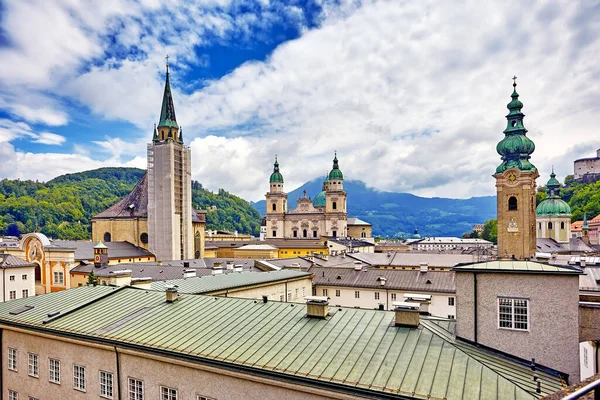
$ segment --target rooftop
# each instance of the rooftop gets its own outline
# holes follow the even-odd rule
[[[227,274],[222,274],[198,277],[185,278],[156,282],[152,283],[152,290],[165,290],[168,285],[176,285],[179,292],[193,294],[201,294],[261,284],[272,283],[284,280],[307,278],[312,274],[293,270],[278,270],[280,271],[260,272],[254,272],[250,271]]]
[[[513,273],[554,274],[578,275],[582,273],[580,269],[563,266],[553,265],[549,265],[531,261],[518,261],[502,260],[500,261],[495,261],[462,265],[454,267],[453,270],[458,272],[467,271],[490,272]]]
[[[347,225],[356,225],[371,226],[371,224],[362,220],[361,220],[358,218],[350,217],[352,218],[347,218]]]
[[[174,303],[166,303],[164,293],[125,287],[121,288],[86,286],[0,304],[0,324],[28,329],[127,348],[142,348],[147,352],[249,374],[259,374],[263,377],[377,399],[436,398],[486,398],[527,399],[539,398],[561,388],[560,379],[544,370],[536,371],[542,382],[542,393],[537,395],[531,370],[527,364],[457,340],[454,336],[454,321],[422,318],[419,328],[398,327],[393,324],[394,312],[347,308],[330,309],[331,315],[325,319],[307,318],[305,305],[274,302],[261,303],[254,300],[182,294]],[[26,305],[34,308],[15,314],[10,314]],[[60,312],[55,317],[47,317],[52,312]]]
[[[438,244],[442,243],[447,244],[484,244],[491,245],[492,243],[484,239],[472,238],[445,237],[428,237],[420,240],[415,243],[422,244]]]
[[[142,248],[125,241],[119,242],[109,242],[103,243],[108,249],[108,255],[110,259],[117,258],[141,258],[154,257],[153,254]],[[53,240],[51,244],[75,249],[75,253],[74,257],[75,261],[90,260],[94,259],[94,248],[98,243],[90,241],[66,240]]]
[[[22,259],[12,255],[8,254],[0,254],[0,268],[4,269],[5,268],[14,268],[31,267],[35,267],[37,264],[30,263]]]

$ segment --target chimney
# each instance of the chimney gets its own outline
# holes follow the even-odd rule
[[[177,300],[178,297],[178,293],[176,287],[172,285],[168,285],[165,290],[166,296],[166,302],[168,303],[172,303]]]
[[[580,261],[579,263],[581,268],[587,267],[586,266],[586,258],[582,256],[581,258],[580,256]]]
[[[183,272],[183,277],[186,278],[196,277],[196,270],[194,269],[184,269]]]
[[[380,284],[381,286],[385,286],[386,280],[388,280],[384,277],[379,277]]]
[[[183,264],[184,269],[189,269],[189,261],[184,261]]]
[[[398,326],[410,327],[417,328],[420,322],[420,315],[419,317],[420,308],[419,304],[414,303],[402,302],[393,302],[392,304],[394,308],[395,314],[395,325]]]
[[[243,265],[239,264],[234,265],[234,269],[233,267],[234,272],[242,272],[243,270]]]
[[[327,296],[306,296],[307,312],[307,316],[313,318],[321,318],[323,319],[327,317],[328,313],[328,304],[329,304]]]
[[[226,264],[226,269],[228,270],[232,270],[234,269],[234,265],[233,261],[228,261]]]
[[[359,261],[354,261],[354,270],[358,271],[362,270],[362,263]]]
[[[222,262],[214,262],[213,267],[213,269],[220,269],[222,266]]]
[[[427,271],[428,273],[428,263],[426,262],[421,262],[420,265],[420,272],[426,273]]]

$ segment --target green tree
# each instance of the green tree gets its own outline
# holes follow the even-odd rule
[[[92,269],[88,275],[87,282],[88,285],[93,285],[98,282],[94,282],[96,281],[96,277],[93,270]]]
[[[486,221],[485,221],[482,234],[481,237],[484,239],[494,243],[495,244],[497,244],[497,219],[491,219]]]

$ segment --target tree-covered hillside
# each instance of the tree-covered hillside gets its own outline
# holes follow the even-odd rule
[[[60,176],[46,183],[5,179],[0,182],[0,235],[8,235],[17,236],[23,233],[39,231],[50,237],[64,239],[89,239],[91,235],[90,217],[106,209],[129,193],[145,171],[134,168],[102,168],[95,170]],[[207,228],[234,230],[245,233],[258,234],[261,216],[247,202],[222,190],[215,194],[203,189],[199,183],[193,182],[192,200],[195,208],[206,208],[214,204],[218,210],[207,213]]]
[[[583,220],[584,213],[587,213],[588,220],[600,214],[600,181],[593,183],[587,184],[574,181],[572,174],[565,177],[564,184],[560,191],[560,197],[570,205],[572,217],[571,221]],[[546,197],[546,186],[539,186],[537,196],[537,204]]]

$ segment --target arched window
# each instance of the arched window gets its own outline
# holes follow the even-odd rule
[[[365,238],[366,236],[366,232],[361,232],[361,237]]]
[[[140,239],[142,243],[147,244],[148,242],[148,234],[144,232],[140,235]]]
[[[105,242],[111,242],[111,234],[108,232],[107,231],[104,235],[103,240]]]
[[[315,230],[313,230],[313,238],[317,238],[317,231]]]
[[[334,202],[332,202],[332,209],[335,209],[333,210],[337,209],[337,204],[334,200]]]
[[[303,231],[303,237],[306,238],[307,238],[308,234],[307,235],[307,231],[305,228]]]
[[[293,232],[293,237],[296,238],[297,237],[297,233],[298,233],[295,229]]]
[[[508,210],[517,210],[518,208],[518,202],[516,197],[512,196],[511,196],[508,201]]]
[[[542,224],[540,223],[538,223],[538,229],[542,230],[540,229],[542,229]]]
[[[560,229],[563,230],[565,229],[565,224],[566,223],[562,222],[561,223]]]
[[[553,229],[553,224],[554,223],[550,222],[548,224],[548,229]]]
[[[273,203],[272,206],[272,211],[276,211],[276,203]]]

